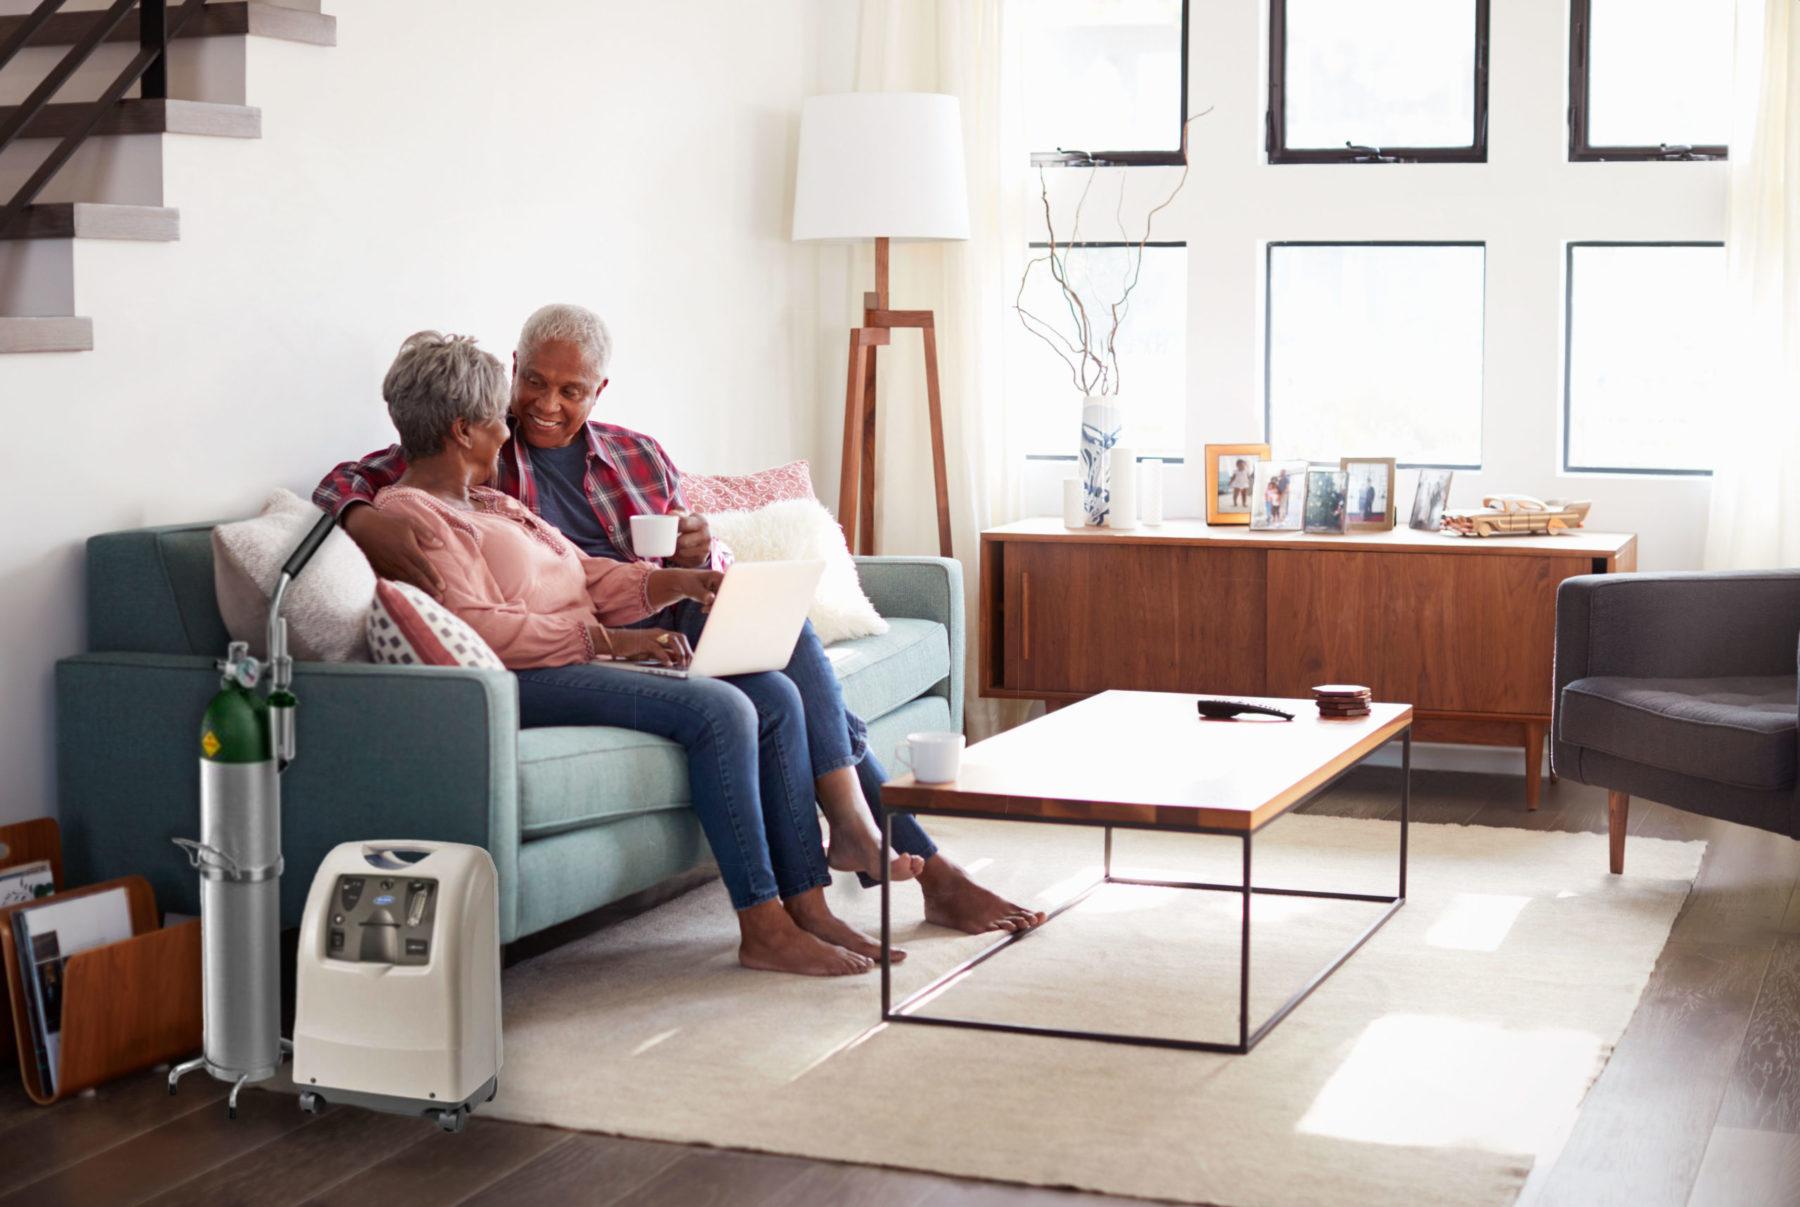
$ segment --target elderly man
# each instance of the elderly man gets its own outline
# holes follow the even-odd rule
[[[673,512],[683,516],[674,565],[724,568],[729,552],[711,536],[705,517],[685,511],[678,471],[656,439],[589,418],[607,381],[612,339],[598,315],[577,305],[545,305],[526,319],[514,355],[508,439],[500,454],[497,486],[562,531],[581,550],[591,556],[635,561],[629,539],[629,516]],[[875,822],[885,770],[866,745],[866,726],[845,707],[839,683],[809,623],[785,672],[800,692],[818,799],[831,825],[830,866],[869,877],[884,856]],[[336,468],[317,487],[314,502],[337,518],[382,576],[407,581],[436,594],[442,587],[412,524],[365,505],[406,470],[405,456],[398,445]],[[916,877],[922,887],[927,921],[971,933],[1030,929],[1045,915],[1007,901],[979,885],[939,850],[911,815],[895,815],[896,877]],[[706,619],[700,609],[683,603],[643,622],[697,639]]]

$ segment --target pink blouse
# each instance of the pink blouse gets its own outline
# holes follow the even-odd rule
[[[597,656],[587,625],[597,622],[608,625],[631,623],[652,614],[647,588],[653,565],[585,557],[558,531],[508,495],[480,486],[469,491],[474,510],[461,510],[418,488],[396,485],[377,492],[374,507],[421,524],[429,535],[420,539],[425,553],[444,581],[443,603],[478,632],[508,668],[520,669],[568,665],[590,661]]]

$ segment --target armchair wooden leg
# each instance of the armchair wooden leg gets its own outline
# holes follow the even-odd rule
[[[1609,790],[1608,803],[1610,872],[1614,874],[1622,874],[1624,861],[1626,833],[1630,798],[1628,794]]]

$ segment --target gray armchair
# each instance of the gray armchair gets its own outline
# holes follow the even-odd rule
[[[1797,660],[1800,656],[1800,570],[1738,573],[1687,573],[1580,576],[1562,582],[1557,599],[1552,767],[1557,775],[1608,789],[1612,873],[1622,872],[1629,799],[1639,795],[1683,810],[1800,838],[1800,794],[1797,790],[1797,750],[1800,746],[1800,703],[1797,699]]]

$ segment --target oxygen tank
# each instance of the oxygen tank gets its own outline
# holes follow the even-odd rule
[[[273,707],[255,689],[259,670],[244,643],[233,643],[220,667],[224,675],[220,691],[213,697],[200,724],[200,836],[198,844],[183,843],[201,877],[203,939],[204,1061],[209,1074],[221,1080],[257,1082],[274,1075],[281,1061],[279,937],[280,797],[274,714],[292,710]]]

